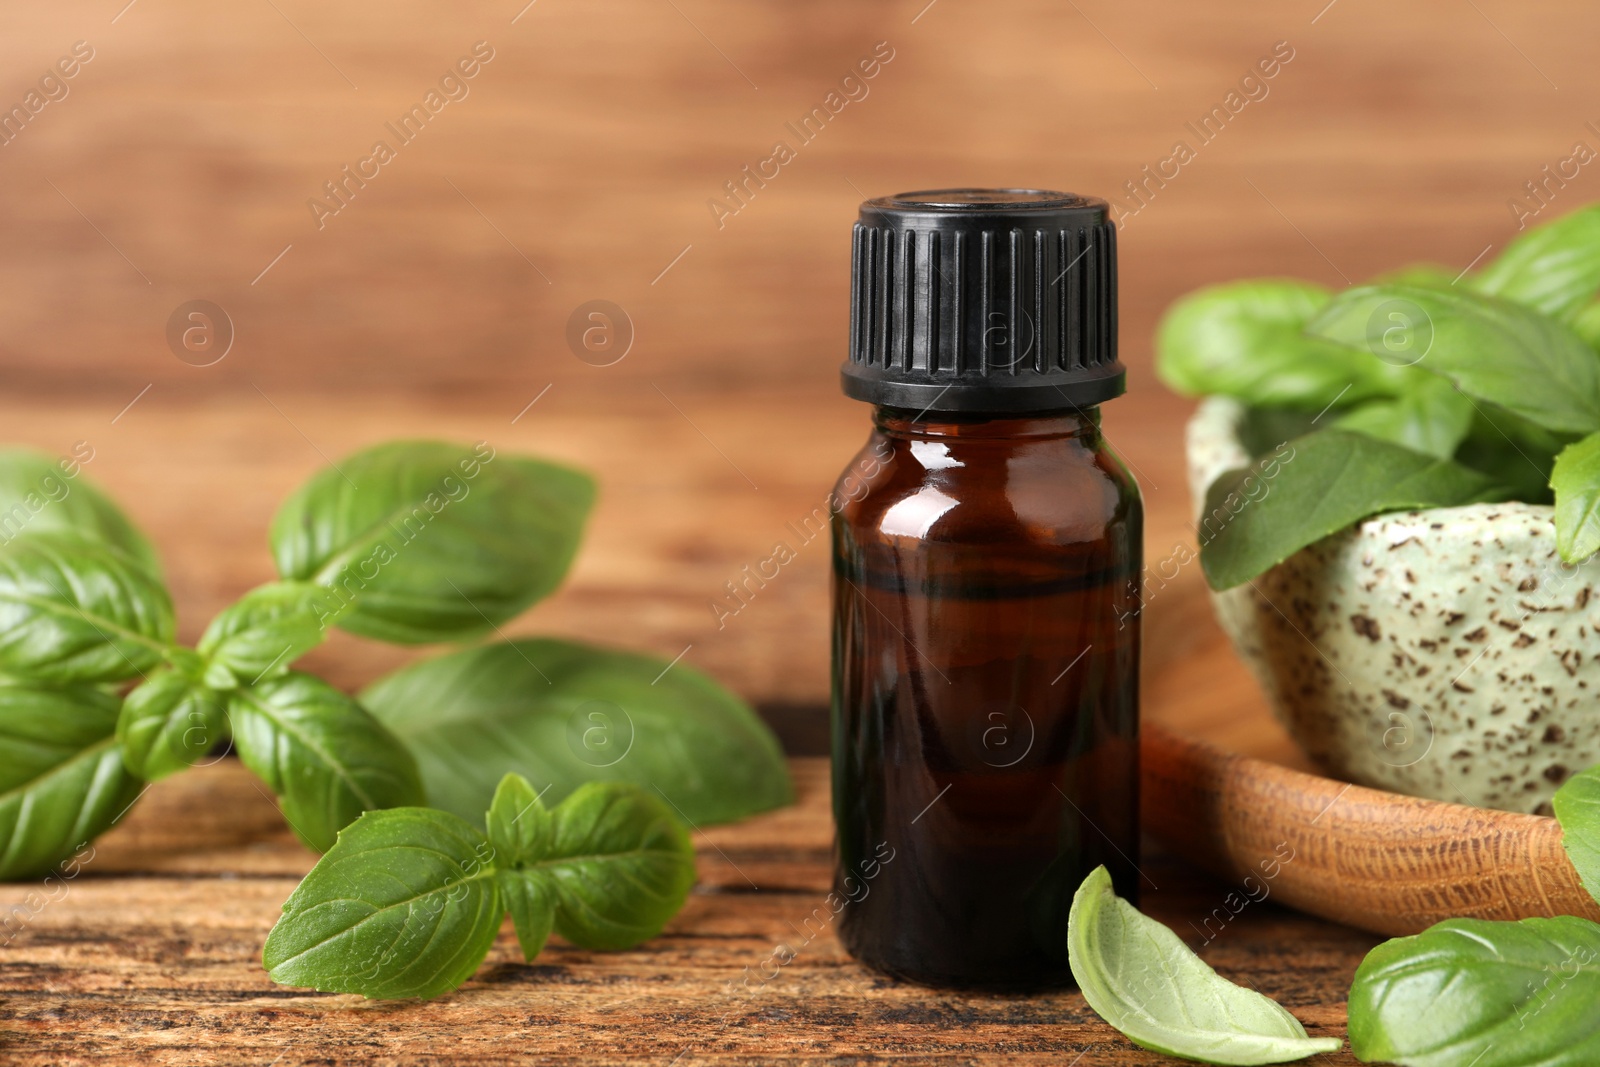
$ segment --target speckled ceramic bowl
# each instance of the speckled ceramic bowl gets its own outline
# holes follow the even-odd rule
[[[1218,620],[1265,690],[1277,715],[1309,756],[1332,774],[1357,783],[1419,796],[1516,811],[1548,813],[1550,796],[1569,775],[1600,760],[1600,597],[1593,596],[1600,566],[1564,567],[1556,555],[1550,507],[1510,503],[1394,513],[1372,519],[1313,544],[1247,585],[1212,595]],[[1188,426],[1188,481],[1197,502],[1215,475],[1250,462],[1238,434],[1244,410],[1233,401],[1215,398],[1204,401]]]

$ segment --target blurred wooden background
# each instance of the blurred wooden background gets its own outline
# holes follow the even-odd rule
[[[1110,436],[1141,474],[1151,511],[1150,558],[1187,536],[1179,448],[1186,403],[1165,394],[1149,375],[1151,330],[1163,305],[1192,286],[1243,274],[1296,273],[1336,286],[1418,258],[1463,267],[1516,232],[1510,201],[1583,142],[1600,149],[1600,70],[1592,61],[1600,10],[1576,0],[1522,6],[1506,0],[1313,0],[1225,5],[937,1],[736,3],[713,0],[321,5],[302,0],[100,0],[10,7],[0,18],[0,107],[54,95],[0,145],[0,437],[62,452],[84,439],[96,449],[90,469],[159,540],[189,638],[227,601],[270,575],[263,531],[278,499],[324,459],[393,435],[444,435],[551,453],[598,471],[604,495],[573,581],[514,628],[578,634],[686,657],[764,704],[816,705],[826,691],[825,552],[816,543],[721,631],[710,603],[818,503],[866,431],[867,411],[836,393],[847,325],[848,236],[855,206],[865,196],[945,185],[1044,185],[1121,198],[1123,329],[1133,393],[1107,410]],[[221,305],[236,333],[225,359],[203,368],[176,358],[165,337],[169,316],[194,298]],[[635,339],[620,363],[577,357],[565,336],[574,308],[602,298],[626,310]],[[388,130],[481,40],[494,55],[407,145]],[[803,146],[785,126],[813,110],[875,48],[893,53],[816,138]],[[349,639],[316,653],[315,668],[353,686],[409,654]],[[1190,129],[1276,49],[1293,55],[1208,144]],[[783,140],[796,157],[720,226],[708,203]],[[396,154],[320,227],[308,204],[383,139]],[[1141,205],[1123,188],[1182,140],[1196,156]],[[1597,195],[1596,164],[1554,192],[1548,218]],[[61,83],[39,80],[81,40],[94,55]]]

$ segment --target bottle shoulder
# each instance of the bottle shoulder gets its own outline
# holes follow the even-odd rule
[[[1137,485],[1123,464],[1098,434],[1034,439],[991,439],[960,441],[906,440],[874,432],[835,485],[835,508],[840,524],[856,541],[879,541],[903,546],[918,542],[1080,544],[1137,532],[1142,512]]]

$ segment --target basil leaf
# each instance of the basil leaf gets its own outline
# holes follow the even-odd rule
[[[502,891],[506,894],[526,959],[533,960],[551,929],[579,947],[601,950],[626,949],[656,935],[682,907],[695,881],[694,852],[687,833],[667,805],[637,787],[619,783],[590,783],[580,788],[548,814],[548,824],[528,833],[515,830],[507,837],[504,816],[514,805],[529,813],[543,807],[526,781],[509,774],[498,787],[494,804],[503,814],[490,817],[490,832]]]
[[[516,774],[506,774],[495,791],[486,819],[488,836],[496,851],[496,864],[501,867],[514,866],[534,861],[549,850],[553,829],[549,811],[527,780]]]
[[[1570,434],[1556,434],[1492,404],[1478,403],[1472,428],[1454,456],[1457,462],[1487,475],[1510,490],[1509,499],[1530,503],[1553,503],[1549,482],[1556,454],[1577,437]]]
[[[1339,1038],[1310,1038],[1301,1023],[1280,1005],[1260,993],[1237,986],[1218,975],[1163,924],[1149,918],[1115,895],[1105,867],[1093,870],[1074,894],[1069,920],[1069,964],[1085,1000],[1107,1022],[1139,1046],[1165,1054],[1214,1064],[1247,1065],[1282,1063],[1342,1048]]]
[[[1570,778],[1555,794],[1552,801],[1556,817],[1562,829],[1563,847],[1577,872],[1585,889],[1600,901],[1600,767],[1593,767]]]
[[[793,793],[777,740],[745,704],[699,671],[657,658],[549,639],[520,639],[466,650],[414,664],[381,679],[361,694],[361,701],[405,742],[416,756],[432,803],[465,818],[479,817],[490,804],[496,784],[506,773],[523,774],[555,802],[591,780],[627,781],[662,792],[693,825],[729,821],[792,802]]]
[[[163,659],[174,634],[173,607],[166,591],[157,579],[117,550],[64,532],[23,533],[0,548],[0,670],[41,680],[61,682],[100,682],[121,680],[141,673]]]
[[[266,939],[261,958],[273,982],[331,992],[358,993],[371,998],[436,997],[458,987],[476,971],[495,940],[505,914],[492,866],[488,842],[478,830],[452,814],[424,808],[402,808],[366,813],[347,827],[283,905],[283,913]]]
[[[1306,326],[1309,334],[1381,355],[1388,350],[1394,357],[1450,379],[1465,395],[1494,403],[1554,431],[1588,433],[1600,428],[1600,356],[1567,326],[1515,302],[1470,292],[1410,286],[1362,286],[1343,292]]]
[[[6,543],[22,533],[66,532],[116,548],[152,575],[160,575],[159,561],[151,544],[110,499],[87,480],[80,480],[82,456],[55,458],[27,448],[0,448],[0,543]]]
[[[352,698],[311,675],[294,672],[231,692],[227,699],[235,746],[242,761],[278,795],[284,816],[301,840],[318,852],[331,848],[339,831],[365,811],[423,803],[424,794],[414,759],[397,738]]]
[[[271,544],[281,577],[321,584],[331,592],[329,619],[352,633],[403,644],[456,640],[477,635],[511,619],[557,587],[570,566],[595,492],[592,480],[581,472],[528,457],[496,454],[493,449],[422,441],[397,441],[366,449],[319,473],[285,502],[272,523]]]
[[[1531,230],[1511,243],[1500,256],[1486,266],[1472,285],[1481,292],[1505,297],[1557,318],[1570,319],[1600,291],[1600,205],[1591,205]]]
[[[1600,349],[1600,303],[1593,303],[1579,312],[1573,319],[1571,323],[1573,330],[1589,344],[1591,348]]]
[[[555,894],[556,886],[552,880],[532,877],[513,871],[500,871],[497,875],[501,895],[510,914],[525,962],[533,962],[541,952],[554,928],[558,906]]]
[[[0,882],[41,876],[112,825],[137,797],[143,784],[125,769],[117,748],[115,731],[120,703],[114,696],[92,686],[52,687],[32,682],[0,680]]]
[[[1318,412],[1337,401],[1344,403],[1400,394],[1406,381],[1405,368],[1386,363],[1371,354],[1304,334],[1303,328],[1331,299],[1326,288],[1291,279],[1254,279],[1201,289],[1176,301],[1163,318],[1157,334],[1157,373],[1170,388],[1187,395],[1228,395],[1258,407],[1285,407]]]
[[[206,682],[215,688],[226,689],[285,674],[295,660],[321,643],[326,632],[320,620],[322,599],[329,594],[318,586],[301,582],[276,582],[257,587],[219,614],[210,624],[198,645],[198,651],[207,659]]]
[[[134,773],[153,781],[179,771],[204,758],[216,743],[226,737],[226,708],[221,695],[178,671],[164,666],[153,672],[124,699],[116,731],[124,762]]]
[[[539,955],[553,927],[556,904],[550,880],[517,876],[505,870],[535,862],[549,851],[553,830],[550,813],[526,779],[517,774],[507,774],[496,789],[486,820],[489,839],[494,849],[502,895],[509,910],[525,960],[530,963]]]
[[[1373,400],[1355,408],[1333,421],[1335,426],[1365,434],[1443,459],[1449,459],[1468,435],[1476,414],[1473,404],[1446,379],[1418,373],[1418,382],[1395,400]]]
[[[1587,558],[1600,549],[1600,433],[1594,433],[1567,447],[1556,458],[1550,481],[1555,494],[1555,521],[1558,551],[1565,562],[1574,563]]]
[[[1253,579],[1298,550],[1366,518],[1390,511],[1451,506],[1504,498],[1505,494],[1489,477],[1459,465],[1357,433],[1331,428],[1296,439],[1260,465],[1223,474],[1210,486],[1199,529],[1202,567],[1213,589],[1223,590]]]
[[[1433,263],[1416,263],[1391,271],[1373,277],[1372,284],[1387,285],[1408,285],[1450,288],[1460,279],[1461,273],[1453,268]]]
[[[1415,1067],[1587,1067],[1600,1061],[1600,1029],[1595,1026],[1595,1002],[1600,999],[1600,926],[1580,918],[1563,916],[1506,922],[1465,919],[1448,919],[1417,935],[1390,940],[1373,949],[1358,968],[1349,996],[1349,1036],[1354,1053],[1364,1062],[1383,1061]]]

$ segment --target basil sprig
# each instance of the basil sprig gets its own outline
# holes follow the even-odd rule
[[[687,833],[664,803],[634,785],[590,782],[549,810],[524,778],[507,774],[496,790],[486,817],[487,833],[447,811],[410,807],[365,813],[347,828],[289,898],[263,949],[263,963],[274,981],[288,985],[381,998],[435,997],[457,988],[479,969],[509,910],[525,961],[536,959],[552,931],[580,947],[599,950],[625,949],[656,935],[682,906],[695,880],[694,853]]]
[[[325,639],[330,626],[399,643],[463,639],[494,630],[559,585],[570,566],[595,491],[582,472],[479,446],[400,440],[362,451],[318,473],[286,502],[272,524],[271,543],[280,578],[248,593],[213,619],[194,650],[176,643],[174,610],[149,543],[109,499],[80,477],[83,458],[57,460],[24,450],[0,452],[0,880],[41,875],[111,826],[151,781],[179,771],[230,744],[278,798],[286,820],[306,845],[324,852],[363,811],[420,805],[435,782],[448,806],[480,812],[500,774],[524,771],[560,797],[600,777],[650,785],[697,822],[729,820],[791,800],[787,771],[772,735],[743,703],[703,675],[643,657],[560,642],[501,644],[458,653],[487,671],[466,702],[442,700],[440,686],[459,676],[455,656],[409,668],[373,687],[404,739],[355,699],[292,666]],[[641,742],[620,758],[588,745],[598,737],[596,716],[639,731]],[[518,737],[510,758],[486,737],[498,728]],[[444,769],[440,751],[462,761]],[[542,659],[553,674],[536,677]]]
[[[1200,555],[1213,588],[1244,582],[1336,529],[1385,512],[1502,499],[1554,504],[1560,558],[1575,563],[1600,550],[1600,309],[1600,205],[1592,205],[1522,235],[1479,273],[1456,278],[1425,264],[1337,294],[1291,279],[1254,279],[1199,290],[1173,304],[1157,333],[1158,372],[1171,388],[1190,395],[1230,396],[1244,403],[1255,425],[1298,421],[1310,431],[1295,440],[1247,441],[1261,459],[1283,446],[1304,457],[1334,458],[1344,449],[1365,477],[1343,476],[1331,462],[1278,462],[1269,486],[1257,474],[1248,499],[1237,494],[1250,472],[1228,472],[1212,488],[1212,499],[1234,497],[1223,516],[1210,507]],[[1353,448],[1352,433],[1386,443],[1383,451]],[[1307,520],[1303,502],[1318,498],[1318,515],[1340,523]],[[1414,480],[1426,468],[1425,486]]]

